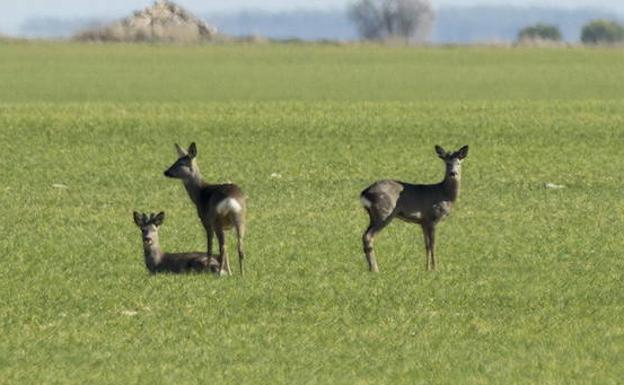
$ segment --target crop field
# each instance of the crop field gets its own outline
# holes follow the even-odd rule
[[[0,384],[619,384],[624,376],[624,50],[604,49],[415,48],[323,45],[225,45],[221,46],[85,45],[66,43],[0,43],[0,252]],[[248,195],[247,274],[241,279],[232,234],[227,234],[234,276],[148,274],[144,264],[140,232],[131,219],[133,210],[167,213],[160,235],[162,247],[169,251],[205,250],[205,234],[181,182],[165,178],[162,173],[176,158],[173,143],[187,144],[197,142],[199,167],[207,181],[236,181]],[[449,218],[437,227],[438,271],[427,273],[421,228],[396,220],[375,239],[380,274],[368,273],[360,239],[369,219],[359,204],[359,192],[376,179],[391,178],[418,183],[436,183],[443,177],[443,165],[433,150],[435,143],[454,150],[467,143],[471,148],[463,167],[461,196]],[[545,189],[545,182],[565,186],[559,189]]]

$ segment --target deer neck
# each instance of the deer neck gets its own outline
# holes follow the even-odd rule
[[[205,183],[199,169],[195,169],[192,175],[185,179],[183,182],[189,196],[194,203],[198,204],[200,200],[200,196],[201,190]]]
[[[440,184],[442,190],[444,194],[448,201],[454,202],[458,199],[460,191],[460,185],[461,179],[459,174],[457,177],[453,177],[445,176],[445,178]]]
[[[145,261],[146,265],[150,271],[153,271],[161,264],[164,253],[161,250],[158,242],[156,241],[148,246],[144,246],[144,251]]]

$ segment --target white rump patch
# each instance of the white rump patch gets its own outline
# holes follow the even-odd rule
[[[372,206],[372,202],[365,197],[363,196],[361,196],[360,200],[362,205],[365,207],[370,208]]]
[[[217,213],[221,215],[225,215],[229,213],[229,212],[233,212],[237,213],[241,211],[242,207],[239,202],[232,198],[227,198],[219,203],[216,208]]]

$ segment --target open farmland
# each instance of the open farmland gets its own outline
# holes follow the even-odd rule
[[[624,51],[604,49],[391,48],[372,46],[233,45],[217,46],[84,45],[60,43],[0,43],[0,202],[2,217],[0,224],[0,384],[381,384],[618,384],[624,376],[624,240],[624,194]],[[132,220],[132,210],[167,212],[161,235],[163,249],[173,251],[204,250],[204,232],[182,185],[161,175],[176,157],[173,144],[197,141],[199,166],[208,181],[235,181],[248,193],[247,276],[239,277],[233,242],[229,245],[234,277],[149,275],[144,267],[140,233]],[[444,168],[433,149],[435,143],[450,148],[471,145],[463,170],[462,196],[450,217],[437,228],[438,272],[426,272],[421,228],[395,220],[376,240],[380,275],[368,274],[359,240],[368,220],[358,201],[360,191],[372,181],[386,177],[429,184],[441,180]],[[544,189],[544,182],[565,185],[562,189]]]

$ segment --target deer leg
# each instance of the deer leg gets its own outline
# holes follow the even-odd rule
[[[430,229],[430,237],[429,235],[430,241],[430,254],[431,258],[432,270],[436,270],[435,249],[435,226],[431,226]]]
[[[423,224],[422,229],[424,238],[426,255],[426,267],[425,265],[426,270],[429,270],[430,266],[429,253],[430,255],[430,241],[428,231],[427,229]]]
[[[239,266],[241,275],[244,275],[244,262],[245,256],[243,248],[244,226],[242,222],[239,218],[235,218],[234,223],[235,230],[237,238],[237,248],[239,259]]]
[[[374,253],[373,246],[374,229],[373,225],[369,225],[367,229],[364,233],[362,239],[363,244],[363,248],[368,265],[370,271],[375,273],[379,272],[378,266],[376,260]]]
[[[207,255],[210,259],[213,254],[213,244],[214,232],[211,226],[206,227],[207,243]]]
[[[378,274],[379,270],[376,260],[373,248],[374,239],[375,235],[381,231],[385,227],[389,224],[393,217],[390,216],[382,220],[374,218],[373,214],[369,211],[371,221],[367,229],[364,233],[362,237],[363,247],[366,258],[369,266],[369,270]]]
[[[219,246],[219,275],[230,274],[229,268],[229,264],[227,258],[227,252],[226,248],[224,231],[221,226],[217,225],[215,231],[218,240]]]
[[[423,230],[425,234],[426,245],[427,249],[427,270],[435,270],[435,251],[434,253],[435,245],[435,225],[431,224],[423,225]]]

